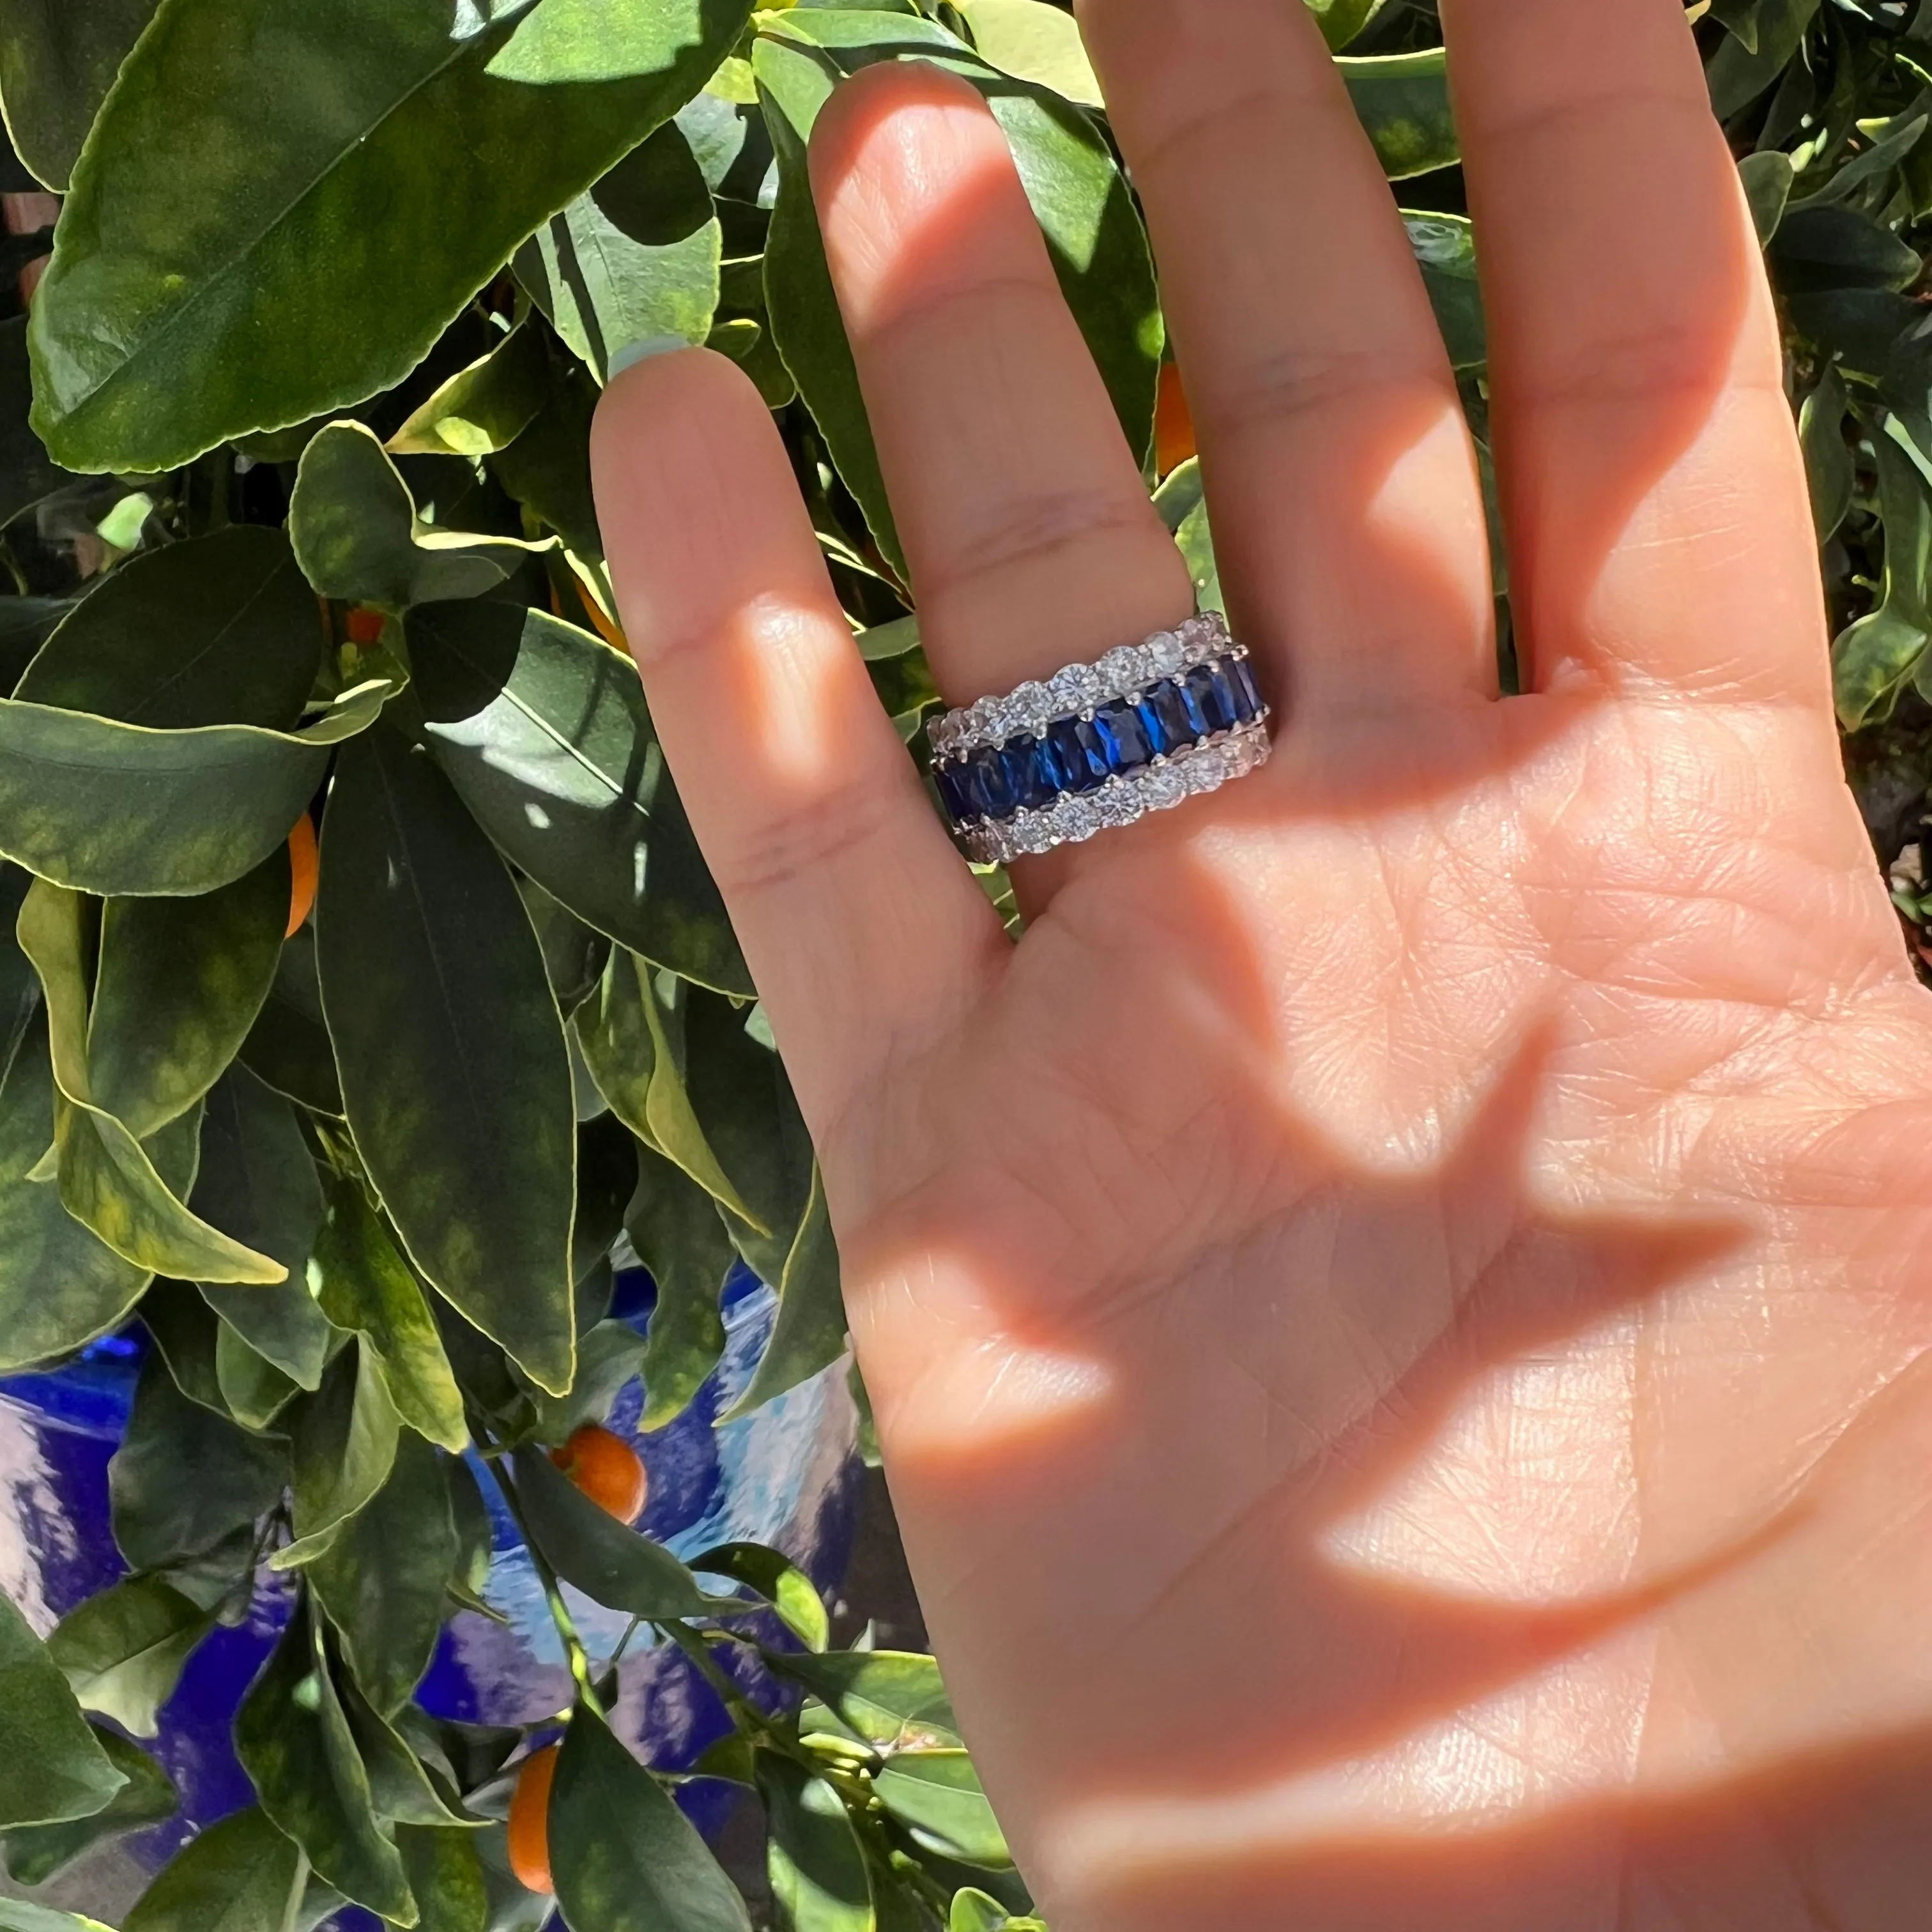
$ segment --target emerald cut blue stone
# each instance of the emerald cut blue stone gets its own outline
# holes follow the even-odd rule
[[[1262,701],[1254,680],[1250,662],[1244,657],[1223,660],[1236,700],[1238,716],[1244,724],[1256,717],[1262,708]]]
[[[1144,694],[1140,707],[1144,720],[1151,719],[1154,729],[1149,734],[1156,752],[1168,752],[1194,742],[1204,732],[1188,706],[1183,688],[1172,681],[1162,681]]]
[[[1218,663],[1196,667],[1187,673],[1185,680],[1191,703],[1203,718],[1204,733],[1220,733],[1232,729],[1240,720],[1234,692],[1222,664]]]
[[[959,762],[950,762],[938,767],[937,782],[946,810],[956,824],[963,825],[978,815],[969,797],[965,780],[965,766]]]
[[[1148,764],[1155,754],[1136,704],[1131,700],[1119,698],[1096,710],[1094,722],[1105,752],[1108,770],[1118,775],[1137,770]]]
[[[1109,772],[1105,749],[1096,724],[1076,717],[1069,717],[1056,721],[1048,728],[1046,742],[1056,762],[1060,782],[1065,789],[1076,793],[1088,793],[1100,787]]]
[[[1029,734],[1024,734],[1006,743],[1001,754],[1012,792],[1020,807],[1036,810],[1052,804],[1060,790],[1049,747]]]
[[[965,763],[965,789],[975,816],[1002,820],[1010,816],[1017,807],[1009,776],[999,747],[982,747],[970,754]]]

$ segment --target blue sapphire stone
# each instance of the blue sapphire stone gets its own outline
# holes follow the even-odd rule
[[[1244,658],[1234,658],[1222,660],[1229,676],[1240,722],[1245,723],[1256,717],[1262,708],[1262,700],[1255,682],[1250,662]]]
[[[1218,662],[1194,668],[1187,673],[1185,680],[1191,703],[1202,716],[1205,733],[1220,733],[1232,729],[1241,719],[1234,692],[1223,664]]]
[[[944,806],[956,824],[964,825],[978,815],[969,796],[964,763],[950,760],[938,768],[937,782]]]
[[[1062,788],[1074,793],[1088,793],[1100,788],[1109,772],[1106,751],[1096,724],[1075,716],[1058,719],[1048,727],[1046,742],[1056,763]]]
[[[1102,741],[1109,772],[1118,775],[1139,769],[1150,762],[1155,753],[1136,702],[1119,698],[1096,710],[1094,722]]]
[[[1162,681],[1144,694],[1139,708],[1144,721],[1150,722],[1150,738],[1156,752],[1168,752],[1193,742],[1204,733],[1191,709],[1181,687],[1172,681]]]
[[[1048,745],[1025,733],[1008,742],[1000,754],[1012,794],[1020,807],[1037,810],[1052,803],[1063,789],[1058,776],[1058,765]]]
[[[1010,780],[999,747],[982,747],[970,753],[964,766],[964,784],[974,816],[999,820],[1010,817],[1017,808]]]

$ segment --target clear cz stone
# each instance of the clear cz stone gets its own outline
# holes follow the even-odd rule
[[[1046,701],[1051,710],[1051,720],[1075,714],[1084,709],[1090,702],[1090,679],[1085,666],[1069,666],[1059,672],[1046,684]]]
[[[1150,810],[1163,810],[1178,806],[1190,796],[1186,779],[1181,770],[1171,765],[1151,769],[1136,788]]]
[[[1138,788],[1132,784],[1114,782],[1104,788],[1094,801],[1100,824],[1108,827],[1123,827],[1134,824],[1144,814],[1145,806],[1138,795]]]
[[[1136,647],[1124,646],[1109,652],[1096,666],[1108,694],[1123,694],[1137,688],[1141,682],[1143,668],[1140,652]]]
[[[1186,667],[1186,653],[1180,638],[1174,632],[1161,632],[1148,639],[1143,648],[1146,652],[1150,674],[1154,678],[1168,677]]]

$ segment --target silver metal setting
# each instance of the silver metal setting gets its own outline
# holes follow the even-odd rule
[[[1106,830],[1132,824],[1150,812],[1170,809],[1260,768],[1268,761],[1272,749],[1265,708],[1256,719],[1234,730],[1156,759],[1128,775],[1113,776],[1094,792],[1064,794],[1050,806],[1037,810],[1023,809],[1004,820],[980,820],[962,835],[970,858],[978,865],[1006,864],[1022,856],[1039,855],[1064,844],[1084,842]],[[1133,684],[1123,692],[1108,691],[1098,701],[1132,694]],[[1229,648],[1223,634],[1217,654],[1226,655]]]
[[[944,714],[933,722],[928,732],[934,760],[944,760],[1028,733],[1040,735],[1052,722],[1120,698],[1134,697],[1147,686],[1238,650],[1221,614],[1210,611],[1191,618],[1173,631],[1156,632],[1138,645],[1116,649],[1094,664],[1069,665],[1046,681],[1026,682],[1004,697],[986,698]]]

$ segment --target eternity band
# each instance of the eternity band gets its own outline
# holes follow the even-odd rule
[[[1270,756],[1269,709],[1256,688],[1246,647],[1234,643],[1220,614],[1209,612],[1088,664],[1069,666],[1050,679],[945,713],[929,729],[933,774],[946,809],[974,862],[996,865],[1078,842],[1211,791],[1262,766]]]

